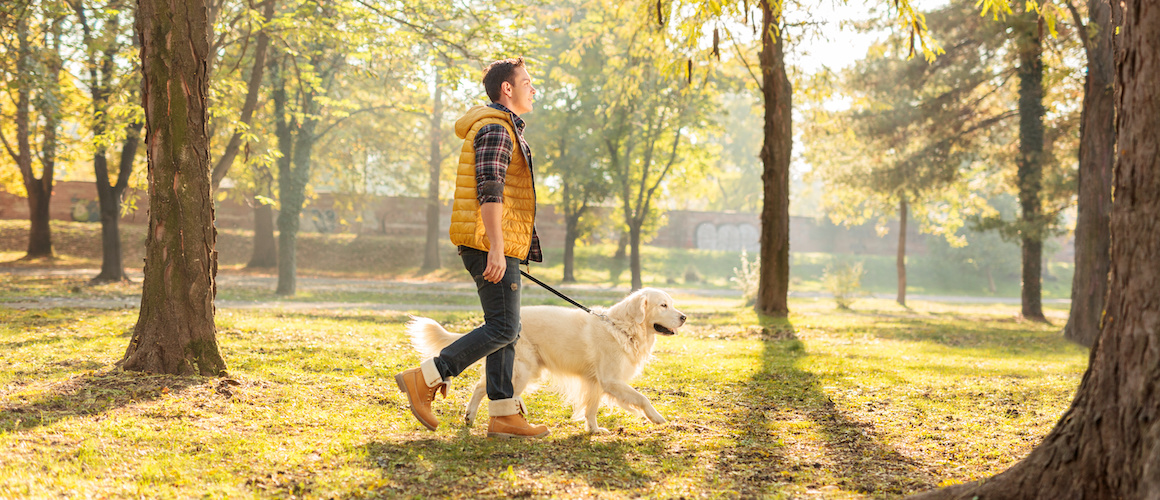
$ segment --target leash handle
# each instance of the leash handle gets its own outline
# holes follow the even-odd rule
[[[539,280],[523,270],[520,270],[521,275],[525,277],[556,295],[562,299],[583,310],[591,314],[591,310],[572,299],[550,286]]]

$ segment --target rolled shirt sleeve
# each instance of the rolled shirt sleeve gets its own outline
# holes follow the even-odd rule
[[[477,199],[479,204],[503,201],[503,192],[507,168],[510,163],[514,145],[510,135],[502,125],[496,124],[490,124],[481,128],[474,139],[476,173]]]

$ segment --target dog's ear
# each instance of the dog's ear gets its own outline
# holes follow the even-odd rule
[[[633,324],[639,324],[643,325],[646,320],[646,315],[648,304],[648,295],[638,290],[631,299],[628,305],[628,314]]]

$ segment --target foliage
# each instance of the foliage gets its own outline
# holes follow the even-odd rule
[[[819,94],[828,101],[812,103],[806,123],[807,160],[814,167],[809,176],[825,185],[822,204],[833,221],[853,226],[875,219],[880,227],[898,214],[900,200],[908,202],[922,231],[941,235],[960,245],[953,237],[968,215],[982,211],[982,200],[966,186],[970,175],[979,172],[979,166],[994,161],[993,150],[987,147],[990,132],[1015,116],[1009,109],[1014,95],[1006,85],[1012,73],[1003,63],[1005,35],[998,24],[981,20],[968,5],[950,5],[930,14],[930,26],[948,40],[946,53],[933,62],[900,59],[897,39],[873,46],[869,55],[840,76],[835,94]],[[849,102],[849,109],[831,110],[835,96]]]

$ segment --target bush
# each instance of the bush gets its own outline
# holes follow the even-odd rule
[[[865,273],[862,262],[833,261],[823,270],[823,287],[833,295],[839,309],[849,309],[860,291],[862,279]]]
[[[754,304],[758,288],[760,276],[760,269],[759,256],[755,258],[752,263],[748,260],[747,253],[743,250],[740,255],[741,266],[733,269],[734,277],[730,280],[738,284],[743,294],[743,300],[746,305],[750,305]]]
[[[690,263],[686,268],[684,274],[684,280],[686,284],[699,283],[704,279],[700,273],[694,265]]]

